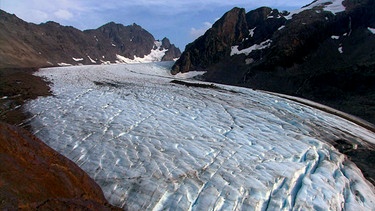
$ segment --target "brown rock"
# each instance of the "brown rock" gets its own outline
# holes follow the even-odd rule
[[[8,123],[14,125],[22,125],[28,129],[30,128],[26,121],[30,117],[24,111],[24,103],[39,96],[47,96],[51,94],[48,82],[45,81],[41,78],[33,75],[34,72],[38,70],[38,68],[0,68],[0,121]]]
[[[70,26],[63,26],[58,23],[50,21],[38,25],[26,22],[0,9],[0,68],[5,67],[35,67],[58,66],[59,63],[65,63],[75,65],[80,64],[91,65],[109,61],[113,63],[117,61],[116,55],[124,56],[128,58],[141,57],[150,53],[154,46],[155,37],[140,26],[136,24],[126,26],[112,22],[104,25],[96,29],[82,31]],[[165,57],[164,60],[172,60],[180,56],[180,50],[171,44],[167,51],[169,56]]]
[[[30,210],[62,209],[99,210],[105,210],[118,209],[108,204],[99,186],[82,170],[74,163],[56,152],[27,131],[4,123],[0,123],[0,210],[11,210],[19,208]]]

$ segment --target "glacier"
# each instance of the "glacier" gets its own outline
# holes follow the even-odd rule
[[[193,83],[205,83],[189,79],[201,73],[179,74],[173,77],[169,72],[172,62],[159,63],[77,66],[40,69],[36,74],[51,82],[53,96],[39,98],[29,102],[26,107],[33,117],[28,120],[35,135],[56,150],[76,163],[99,184],[110,203],[129,210],[336,210],[375,210],[375,187],[365,179],[358,167],[331,145],[336,140],[344,139],[363,145],[375,143],[374,133],[338,116],[271,94],[249,89],[208,83],[206,88],[171,83],[172,79]]]

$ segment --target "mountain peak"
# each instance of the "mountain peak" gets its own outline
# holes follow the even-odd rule
[[[371,31],[375,26],[375,2],[370,0],[353,1],[347,0],[318,0],[290,14],[266,7],[259,8],[248,12],[245,19],[241,18],[244,10],[237,8],[230,10],[209,29],[203,36],[186,46],[186,49],[171,70],[172,74],[197,70],[207,71],[203,78],[207,81],[243,86],[300,96],[331,105],[337,108],[350,112],[359,113],[355,109],[336,107],[345,103],[349,100],[364,100],[360,98],[356,99],[349,93],[374,93],[375,87],[369,80],[375,80],[375,75],[373,71],[375,64],[375,37]],[[372,94],[366,94],[368,101],[373,102]],[[368,115],[360,114],[363,118],[368,119]],[[370,121],[375,122],[375,118],[371,117]]]
[[[173,60],[179,57],[181,52],[173,45],[169,44],[163,52],[159,52],[157,57],[141,60],[151,54],[155,44],[155,39],[153,35],[135,23],[125,26],[123,24],[112,22],[107,23],[97,29],[81,31],[70,26],[63,26],[58,23],[51,21],[37,25],[25,22],[15,16],[1,11],[0,18],[0,24],[2,24],[2,33],[0,35],[0,40],[4,40],[4,45],[0,45],[0,66],[23,66],[27,67],[34,66],[47,66],[68,65],[91,64],[103,64],[127,62],[136,62],[136,58],[140,61],[150,61]]]
[[[244,9],[235,7],[223,15],[218,21],[213,24],[212,28],[194,42],[186,46],[186,50],[181,56],[172,69],[172,73],[175,74],[179,72],[186,72],[192,70],[201,70],[206,68],[210,65],[219,61],[227,55],[230,51],[230,46],[234,43],[240,42],[249,33],[246,26],[246,14]]]

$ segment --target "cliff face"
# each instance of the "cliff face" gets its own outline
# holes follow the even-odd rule
[[[117,53],[127,58],[134,59],[134,56],[141,57],[150,53],[154,45],[155,40],[153,36],[148,32],[138,25],[134,24],[129,26],[123,26],[122,24],[118,24],[111,22],[93,30],[88,30],[83,32],[88,35],[92,38],[96,40],[97,38],[96,44],[97,48],[107,51],[107,55],[111,55],[113,57],[106,57],[114,60]]]
[[[225,58],[230,53],[230,49],[233,43],[240,42],[249,33],[246,26],[245,9],[235,8],[228,12],[220,19],[202,36],[192,43],[186,46],[186,49],[173,67],[172,73],[176,74],[179,72],[187,72],[193,70],[203,70]]]
[[[0,209],[4,210],[25,209],[30,210],[65,209],[120,210],[108,204],[99,186],[82,170],[78,166],[49,147],[25,130],[4,123],[0,123],[0,170],[1,174],[0,181]]]
[[[186,50],[182,54],[180,58],[172,68],[172,73],[185,72],[199,70],[207,70],[209,67],[218,63],[224,59],[227,61],[231,54],[232,46],[238,45],[242,48],[246,47],[270,37],[277,28],[285,22],[285,18],[280,19],[278,18],[279,12],[266,7],[263,7],[246,14],[245,9],[234,8],[228,12],[213,25],[207,32],[192,43],[186,46]],[[277,17],[275,18],[268,18],[270,14]]]
[[[162,42],[161,48],[164,49],[168,49],[165,54],[162,58],[162,61],[170,61],[175,60],[181,56],[181,52],[179,48],[178,48],[173,44],[171,44],[169,39],[165,37],[161,42]]]
[[[370,106],[375,103],[373,94],[375,90],[374,80],[375,74],[375,2],[368,0],[353,1],[349,0],[328,2],[317,0],[297,11],[291,13],[274,10],[265,7],[246,13],[245,20],[238,18],[234,28],[229,32],[218,27],[219,23],[233,23],[226,18],[230,14],[235,15],[240,9],[236,8],[230,11],[208,30],[206,34],[187,46],[186,50],[172,69],[172,73],[200,70],[208,71],[203,78],[208,81],[242,86],[273,91],[308,98],[360,116],[375,123],[375,108]],[[223,32],[231,35],[229,41],[219,36]],[[250,33],[244,33],[245,37],[238,33],[238,28]],[[217,49],[225,49],[223,52]]]
[[[114,63],[125,61],[119,60],[117,55],[132,60],[135,56],[142,58],[150,54],[152,50],[162,50],[157,48],[161,41],[157,41],[152,35],[140,26],[135,24],[127,26],[111,22],[102,26],[97,29],[82,31],[69,26],[63,26],[54,22],[47,22],[39,25],[28,23],[15,16],[0,10],[0,67],[39,67],[65,65]],[[169,45],[164,51],[165,56],[164,60],[173,60],[180,56],[180,50],[173,45]],[[163,58],[155,58],[155,60],[162,60]]]

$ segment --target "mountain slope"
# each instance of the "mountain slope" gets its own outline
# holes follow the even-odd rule
[[[1,173],[0,180],[0,199],[2,203],[0,205],[1,210],[15,210],[19,209],[30,210],[61,210],[72,209],[76,210],[87,209],[114,210],[121,210],[108,204],[99,186],[82,170],[78,166],[49,147],[30,133],[22,129],[0,122],[0,158],[1,164],[0,169]]]
[[[168,47],[162,46],[162,41],[157,40],[148,32],[141,27],[135,24],[129,26],[125,26],[111,22],[94,30],[81,31],[69,26],[63,26],[54,22],[47,22],[38,25],[26,22],[4,11],[0,11],[0,67],[13,67],[50,66],[65,65],[114,63],[123,62],[134,62],[135,57],[142,58],[137,61],[149,61],[172,60],[180,57],[180,50],[170,43],[168,39],[164,37],[165,43],[169,43]],[[151,54],[156,54],[149,58],[145,58]]]
[[[222,83],[249,87],[300,96],[324,103],[359,116],[375,123],[375,86],[373,82],[375,78],[375,36],[374,32],[375,24],[375,1],[363,0],[359,1],[341,0],[330,1],[326,0],[317,0],[301,9],[289,14],[268,8],[261,8],[246,13],[246,21],[237,21],[241,28],[249,31],[242,41],[243,36],[233,29],[230,34],[235,37],[224,46],[220,52],[215,51],[217,45],[211,41],[202,46],[201,40],[223,40],[217,37],[222,30],[214,24],[203,36],[187,46],[185,51],[172,69],[172,73],[183,72],[194,70],[206,70],[205,80]],[[226,21],[228,14],[237,14],[238,8],[234,8],[221,18],[218,22]],[[221,59],[205,59],[207,54],[211,58],[219,57]]]

